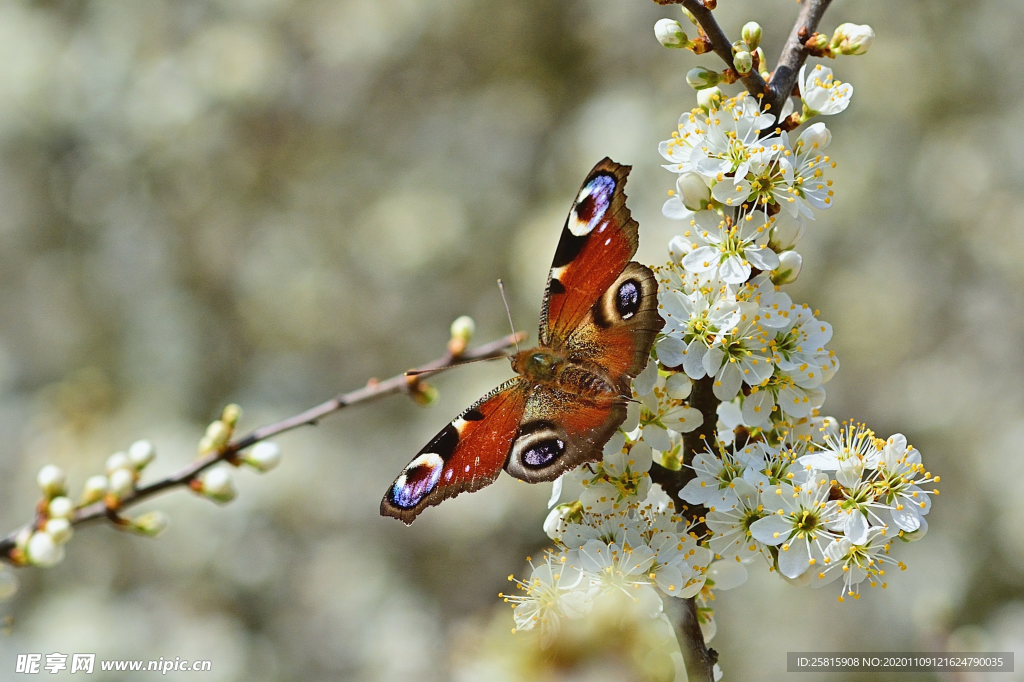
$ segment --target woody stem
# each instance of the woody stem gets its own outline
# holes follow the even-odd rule
[[[451,352],[412,371],[413,375],[401,374],[382,381],[370,381],[362,388],[342,394],[298,414],[259,428],[244,436],[229,443],[221,450],[202,456],[181,469],[163,478],[138,488],[116,501],[116,506],[112,508],[105,499],[76,509],[71,519],[73,526],[100,519],[119,520],[119,512],[171,488],[188,486],[199,474],[222,461],[233,461],[237,453],[261,441],[302,426],[315,425],[323,418],[347,407],[397,393],[412,393],[418,388],[421,377],[442,372],[456,366],[477,360],[501,357],[505,355],[505,350],[525,338],[525,333],[518,332],[454,355]],[[0,539],[0,560],[18,564],[12,557],[21,528]]]

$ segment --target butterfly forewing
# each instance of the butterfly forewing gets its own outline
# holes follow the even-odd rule
[[[583,184],[564,225],[552,264],[541,314],[540,335],[541,345],[558,347],[578,325],[601,295],[616,279],[635,253],[638,245],[638,225],[631,217],[625,202],[624,186],[630,169],[605,158],[594,167]]]
[[[517,377],[499,386],[452,421],[424,447],[394,481],[381,502],[381,514],[391,516],[410,524],[423,509],[466,491],[475,491],[493,482],[504,465],[525,409],[528,388],[523,380]]]

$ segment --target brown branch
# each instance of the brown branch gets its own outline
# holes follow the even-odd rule
[[[696,598],[666,600],[666,609],[678,639],[689,682],[714,682],[714,666],[718,661],[718,654],[714,649],[706,647],[698,619]]]
[[[720,402],[713,392],[714,378],[706,376],[693,382],[688,404],[702,413],[703,421],[698,429],[683,435],[683,466],[678,470],[671,470],[654,462],[650,471],[652,482],[659,484],[673,500],[676,512],[689,522],[697,521],[703,518],[707,511],[703,506],[690,507],[680,497],[679,492],[696,474],[690,466],[695,455],[706,450],[713,443],[716,436],[718,416],[717,409]],[[689,680],[696,682],[714,682],[713,668],[718,658],[716,651],[707,647],[698,621],[695,598],[681,599],[682,607],[674,618],[670,618],[676,631]]]
[[[806,41],[816,30],[824,13],[830,5],[831,0],[803,0],[800,13],[783,49],[766,91],[766,104],[771,105],[771,111],[779,112],[783,104],[793,91],[800,69],[808,56],[808,51],[805,46]]]
[[[682,4],[693,16],[709,40],[715,53],[726,63],[729,68],[734,68],[732,49],[732,43],[721,28],[710,9],[700,0],[654,0],[660,4]],[[766,92],[767,85],[755,68],[748,73],[740,76],[740,80],[751,95],[758,96]]]
[[[136,489],[130,494],[119,500],[116,508],[112,509],[102,500],[76,510],[71,520],[73,526],[104,518],[123,526],[118,512],[174,487],[186,486],[202,472],[222,461],[230,461],[241,451],[261,441],[305,425],[316,425],[319,420],[346,407],[401,392],[412,393],[417,387],[421,376],[439,373],[453,367],[477,360],[501,357],[505,349],[524,339],[526,334],[519,332],[454,355],[450,351],[444,356],[417,368],[413,377],[404,373],[382,381],[371,381],[364,387],[338,396],[296,415],[257,429],[245,436],[229,443],[222,450],[202,456],[178,471],[162,479]],[[11,561],[11,553],[16,547],[16,540],[21,528],[0,539],[0,560]]]

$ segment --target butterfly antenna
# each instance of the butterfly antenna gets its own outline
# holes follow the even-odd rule
[[[452,364],[426,369],[416,369],[408,370],[403,374],[407,377],[417,376],[425,374],[430,374],[455,367],[473,363],[493,360],[508,357],[502,354],[489,357],[484,357],[456,362]]]
[[[518,336],[516,333],[515,327],[511,317],[510,308],[506,298],[503,283],[501,279],[498,279],[497,282],[506,311],[512,332],[515,338],[516,350],[519,354],[520,350],[518,343]]]

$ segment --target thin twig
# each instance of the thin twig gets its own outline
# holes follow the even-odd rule
[[[792,94],[800,69],[806,60],[808,52],[804,44],[816,30],[824,13],[830,5],[831,0],[804,0],[798,17],[783,49],[766,91],[766,104],[771,105],[771,111],[778,112],[787,98]]]
[[[417,386],[421,377],[442,372],[450,368],[477,360],[501,357],[505,349],[524,339],[526,334],[518,332],[466,351],[456,356],[450,352],[443,356],[416,369],[414,377],[401,374],[383,381],[372,381],[362,388],[338,396],[296,415],[260,428],[226,445],[223,450],[202,456],[180,470],[152,483],[138,488],[118,501],[116,509],[110,509],[103,500],[77,509],[71,520],[73,526],[100,519],[118,520],[118,512],[174,487],[186,486],[201,473],[219,462],[232,460],[237,453],[261,441],[305,425],[314,425],[321,419],[346,407],[402,392],[409,392]],[[16,538],[23,529],[18,529],[0,540],[0,560],[10,560],[11,551],[16,548]]]

